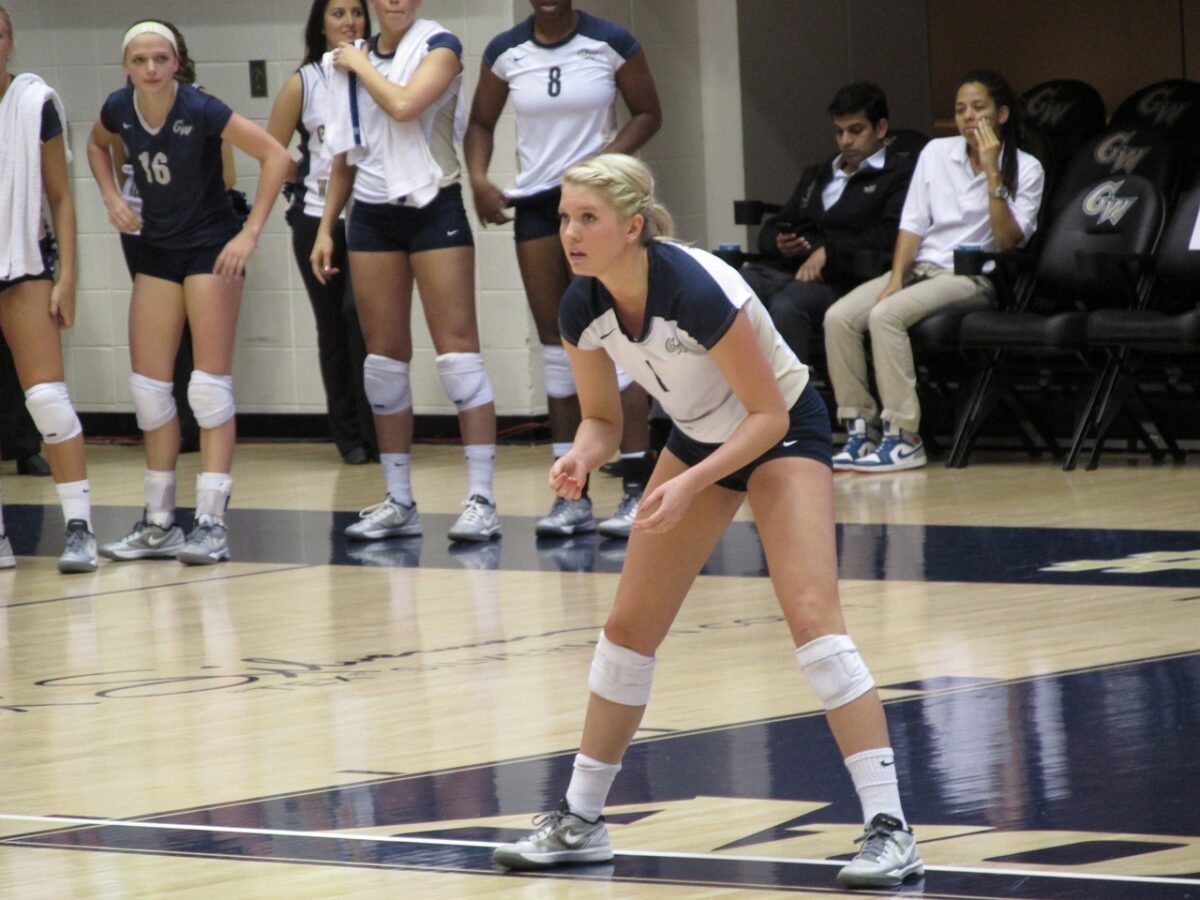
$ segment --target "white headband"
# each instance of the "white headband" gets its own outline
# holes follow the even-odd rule
[[[137,37],[146,34],[154,34],[165,38],[171,45],[178,58],[178,48],[176,39],[171,29],[161,23],[150,21],[135,23],[124,35],[122,46],[122,55],[132,40]]]

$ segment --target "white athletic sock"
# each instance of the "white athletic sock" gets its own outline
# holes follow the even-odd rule
[[[477,444],[464,446],[464,451],[468,472],[468,497],[475,495],[481,495],[494,505],[494,494],[493,487],[496,444]]]
[[[232,478],[228,473],[202,472],[197,475],[196,490],[197,496],[195,512],[197,521],[207,516],[211,523],[224,524],[225,513],[232,492]]]
[[[907,827],[899,796],[893,749],[889,747],[864,751],[847,757],[844,761],[853,781],[863,809],[864,825],[869,824],[875,815],[882,812],[897,819]]]
[[[594,821],[599,818],[614,780],[621,768],[621,764],[606,764],[578,752],[574,761],[573,775],[566,793],[566,801],[571,812],[589,821]]]
[[[414,502],[411,484],[411,453],[380,453],[380,461],[384,473],[388,493],[394,501],[405,506],[412,506]]]
[[[62,508],[65,522],[75,519],[86,521],[89,532],[92,530],[89,480],[85,479],[79,481],[56,484],[56,488]]]
[[[176,474],[172,469],[167,471],[147,469],[144,477],[145,521],[168,530],[174,524],[174,513],[176,505]]]
[[[552,454],[554,459],[556,460],[567,454],[571,449],[573,445],[573,442],[552,442]]]

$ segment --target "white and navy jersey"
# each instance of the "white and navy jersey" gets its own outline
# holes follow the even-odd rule
[[[157,130],[149,127],[137,107],[131,85],[109,94],[99,115],[103,127],[122,138],[133,172],[137,193],[142,199],[142,235],[146,241],[160,247],[179,249],[220,244],[232,238],[241,229],[223,182],[221,134],[232,116],[232,110],[220,100],[189,85],[178,85],[175,100],[165,121]]]
[[[360,82],[357,87],[357,102],[361,125],[368,149],[366,157],[358,163],[353,192],[354,200],[376,204],[391,203],[386,181],[384,164],[380,155],[387,144],[384,135],[391,122],[390,117],[379,107]],[[443,94],[417,118],[434,159],[443,172],[439,186],[444,187],[459,182],[461,167],[456,153],[454,123],[462,75],[461,71],[449,84]],[[428,39],[422,56],[440,48],[450,49],[461,60],[463,50],[461,41],[450,32],[441,32]],[[379,35],[368,40],[368,54],[372,65],[386,77],[395,54],[381,55],[377,51]]]
[[[641,48],[636,39],[622,27],[580,11],[576,29],[564,41],[551,45],[539,43],[534,36],[533,17],[494,38],[484,51],[483,65],[508,85],[516,114],[518,173],[514,187],[505,192],[510,197],[523,197],[557,187],[564,172],[571,166],[598,153],[616,133],[616,71]]]
[[[712,254],[676,243],[654,242],[649,247],[648,297],[641,335],[628,335],[621,326],[610,294],[598,278],[576,277],[564,295],[560,310],[560,328],[563,338],[583,350],[604,349],[616,364],[656,398],[677,427],[687,436],[702,443],[717,444],[725,442],[748,414],[709,352],[731,327],[739,310],[745,309],[760,346],[774,370],[788,409],[796,402],[808,381],[808,371],[778,334],[764,306],[737,272]]]
[[[304,65],[298,71],[302,88],[302,104],[300,120],[297,124],[300,158],[297,175],[298,187],[297,201],[308,216],[320,218],[323,214],[330,173],[332,169],[332,158],[324,152],[324,131],[328,116],[329,90],[328,79],[319,61]]]

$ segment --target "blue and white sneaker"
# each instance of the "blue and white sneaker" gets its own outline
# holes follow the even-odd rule
[[[909,435],[898,429],[893,430],[890,426],[885,428],[884,437],[876,449],[860,458],[850,467],[852,471],[859,473],[877,473],[898,471],[922,467],[927,464],[927,458],[923,444],[919,436]]]
[[[852,470],[857,462],[867,455],[875,451],[877,447],[878,432],[868,428],[865,420],[861,418],[848,421],[847,430],[847,440],[840,451],[831,458],[834,471],[847,471]]]

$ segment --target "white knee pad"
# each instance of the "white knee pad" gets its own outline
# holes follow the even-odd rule
[[[619,365],[616,369],[617,380],[619,390],[623,392],[625,390],[634,383],[632,377],[627,374]]]
[[[447,353],[436,356],[436,367],[445,392],[460,412],[478,407],[493,402],[494,398],[492,386],[485,369],[482,357],[479,353]]]
[[[561,345],[542,345],[542,351],[545,389],[548,397],[555,399],[563,399],[574,396],[577,392],[572,372],[566,350]]]
[[[602,631],[594,655],[589,675],[588,684],[590,690],[599,696],[614,703],[630,706],[645,706],[650,698],[653,675],[656,660],[610,642]]]
[[[851,638],[843,633],[822,636],[796,649],[796,658],[811,688],[827,710],[844,706],[874,687],[875,683]]]
[[[82,433],[81,424],[71,402],[66,385],[62,382],[45,382],[33,386],[25,392],[26,407],[37,428],[46,444],[56,444],[70,440]]]
[[[164,426],[176,416],[176,405],[172,392],[173,386],[171,382],[161,381],[133,372],[128,379],[138,426],[142,431],[153,431]]]
[[[404,411],[412,406],[412,401],[409,374],[409,364],[377,354],[368,354],[363,363],[364,379],[364,390],[373,412],[378,415],[390,415]]]
[[[226,375],[214,375],[197,369],[192,372],[188,388],[188,399],[198,424],[203,428],[209,429],[218,427],[232,418],[235,413],[235,407],[232,376]]]

